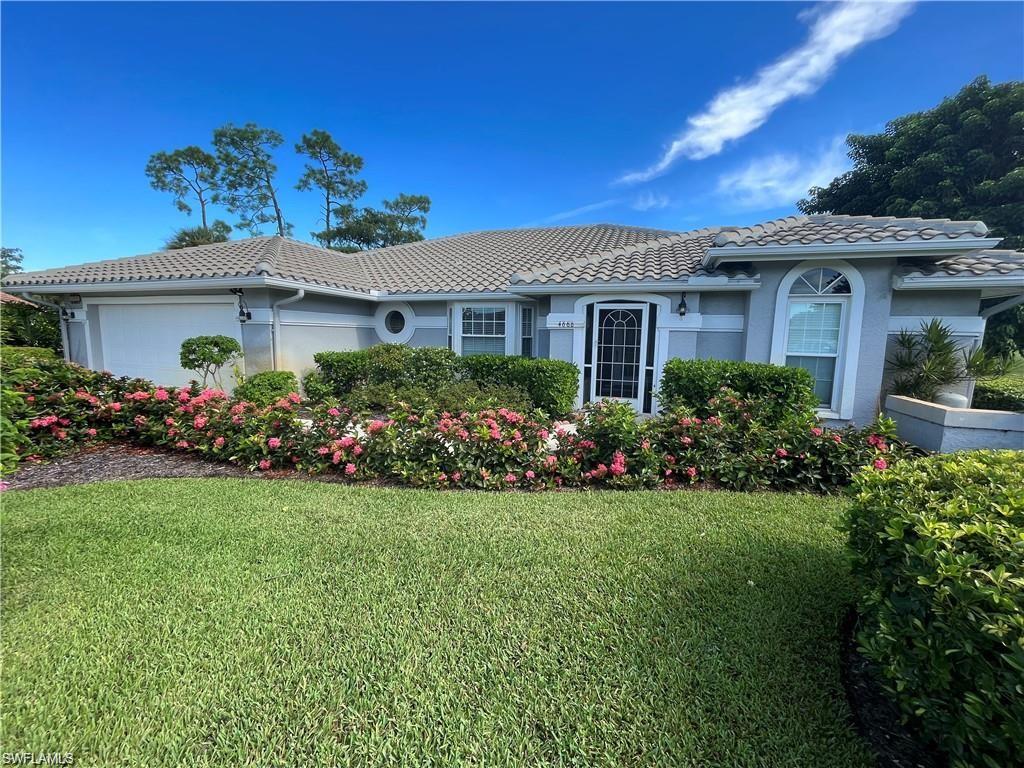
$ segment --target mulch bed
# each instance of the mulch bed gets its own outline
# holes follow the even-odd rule
[[[113,481],[155,478],[254,477],[246,469],[226,463],[212,462],[196,456],[154,448],[140,447],[122,443],[108,443],[79,451],[46,463],[22,463],[14,475],[6,479],[11,490],[24,490],[55,487],[103,481]]]
[[[932,749],[923,746],[901,722],[901,713],[896,704],[889,699],[882,687],[878,672],[873,663],[857,650],[855,636],[858,618],[855,610],[851,608],[842,623],[840,658],[842,681],[858,730],[876,756],[878,768],[946,768],[948,761]]]

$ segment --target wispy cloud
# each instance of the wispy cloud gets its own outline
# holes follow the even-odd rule
[[[778,153],[755,159],[742,169],[722,175],[718,180],[716,192],[729,198],[732,205],[755,209],[767,209],[793,204],[799,199],[806,196],[811,186],[826,186],[833,178],[850,169],[852,164],[847,155],[843,137],[836,137],[830,145],[817,155],[809,157]]]
[[[640,211],[656,210],[666,208],[671,202],[669,196],[662,194],[656,194],[652,192],[644,192],[639,195],[631,202],[630,206],[633,210]]]
[[[559,212],[542,219],[527,224],[526,226],[533,226],[551,224],[581,216],[617,205],[622,202],[622,198],[611,198],[604,200],[592,203],[569,210]]]
[[[911,9],[912,3],[907,0],[895,0],[891,2],[848,2],[818,5],[798,17],[812,25],[806,41],[757,73],[751,80],[719,92],[701,113],[688,117],[686,128],[669,146],[658,161],[646,169],[624,175],[618,181],[624,183],[644,182],[661,175],[680,158],[698,160],[718,154],[728,142],[741,138],[760,127],[778,107],[791,99],[815,93],[832,74],[840,60],[864,44],[891,34]]]

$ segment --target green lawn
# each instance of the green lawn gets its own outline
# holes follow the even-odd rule
[[[348,488],[318,483],[247,480],[162,480],[3,494],[2,751],[73,751],[78,765],[496,765],[869,766],[870,760],[850,725],[838,673],[837,624],[851,594],[836,523],[843,502],[806,496],[684,492],[489,494]]]

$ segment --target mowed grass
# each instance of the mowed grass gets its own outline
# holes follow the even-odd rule
[[[872,763],[851,727],[839,679],[836,626],[851,595],[836,524],[843,502],[807,496],[685,492],[486,494],[354,488],[320,483],[213,479],[144,481],[3,494],[2,751],[74,752],[76,765],[128,766],[499,765],[866,766]]]

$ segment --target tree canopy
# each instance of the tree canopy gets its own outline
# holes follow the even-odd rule
[[[208,227],[207,206],[220,201],[219,166],[215,157],[197,146],[189,146],[169,152],[160,151],[153,154],[148,161],[145,171],[154,190],[173,193],[177,209],[191,216],[192,209],[188,199],[194,196],[200,208],[202,230]]]
[[[296,152],[309,158],[295,188],[301,191],[319,190],[324,199],[320,210],[324,227],[322,231],[310,233],[325,247],[333,247],[337,238],[334,225],[352,210],[346,203],[362,196],[367,188],[366,182],[355,177],[363,168],[363,157],[344,151],[328,132],[314,128],[309,134],[304,134],[295,146]]]
[[[165,245],[166,250],[173,250],[228,241],[231,227],[221,220],[216,220],[208,227],[200,227],[182,228],[176,231],[168,240]]]
[[[366,207],[358,211],[350,206],[342,211],[341,224],[331,232],[332,247],[346,252],[378,248],[424,240],[422,231],[427,221],[426,214],[430,212],[431,202],[429,196],[400,194],[393,200],[383,200],[383,210]]]
[[[981,76],[935,108],[893,119],[881,134],[848,136],[847,142],[854,169],[834,179],[827,187],[814,187],[798,205],[802,212],[979,220],[985,221],[995,235],[1005,237],[1002,247],[1017,248],[1024,246],[1024,82],[1015,81],[994,85]]]
[[[21,272],[22,268],[23,256],[22,249],[16,248],[2,247],[0,250],[0,280],[12,273]]]
[[[281,236],[289,235],[293,226],[286,222],[279,202],[275,179],[277,167],[273,159],[273,151],[283,143],[283,137],[276,131],[260,127],[253,123],[237,126],[229,123],[214,131],[213,143],[221,170],[224,203],[229,211],[239,216],[238,226],[258,235],[262,224],[273,223]]]

